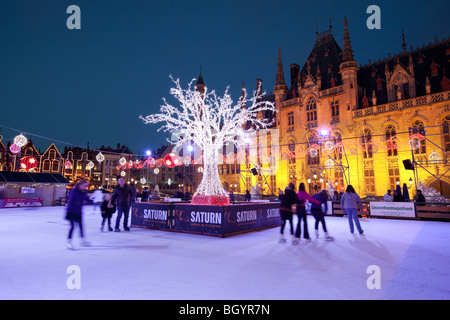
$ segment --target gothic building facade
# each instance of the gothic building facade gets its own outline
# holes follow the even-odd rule
[[[284,74],[281,53],[279,49],[274,96],[277,111],[276,124],[280,138],[280,165],[276,177],[276,186],[282,190],[292,181],[296,186],[302,181],[309,186],[311,192],[332,186],[340,192],[350,183],[361,196],[382,195],[388,190],[405,184],[414,197],[416,187],[422,184],[435,188],[443,194],[450,195],[450,134],[450,39],[434,42],[420,48],[407,50],[403,40],[401,52],[387,58],[358,67],[352,48],[347,20],[345,24],[342,49],[334,39],[331,28],[325,32],[317,35],[316,43],[302,68],[296,64],[290,64],[290,80],[287,84]],[[408,164],[408,159],[414,167],[413,171]]]

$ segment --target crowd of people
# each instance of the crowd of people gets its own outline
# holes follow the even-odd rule
[[[280,214],[282,221],[280,232],[281,237],[279,242],[283,243],[287,241],[284,236],[284,230],[288,221],[290,225],[290,233],[293,238],[292,244],[298,244],[301,236],[301,226],[303,223],[303,238],[307,241],[311,241],[309,234],[306,215],[306,203],[309,202],[311,204],[310,211],[315,220],[314,229],[316,238],[319,238],[319,227],[321,224],[324,234],[325,240],[331,241],[335,239],[329,235],[326,224],[325,218],[328,208],[327,202],[330,200],[327,191],[323,190],[311,196],[305,189],[305,184],[301,182],[296,194],[294,184],[290,183],[288,187],[285,189],[284,193],[280,190],[279,200],[281,201]],[[360,225],[358,218],[358,209],[362,211],[363,209],[362,203],[360,198],[351,185],[348,185],[345,193],[339,194],[335,192],[332,200],[335,202],[340,201],[341,207],[347,213],[350,232],[353,233],[355,224],[358,231],[361,236],[364,232]],[[292,205],[296,205],[296,212],[298,219],[296,229],[294,234],[293,215]]]
[[[351,185],[347,186],[345,193],[334,192],[332,199],[330,199],[326,190],[322,190],[314,195],[310,195],[306,192],[304,183],[299,183],[298,192],[295,192],[295,185],[291,182],[284,192],[280,190],[279,194],[280,206],[280,214],[282,222],[280,231],[281,237],[280,242],[286,242],[284,235],[284,230],[288,221],[290,226],[290,233],[293,238],[292,244],[298,244],[301,236],[301,227],[303,223],[303,238],[307,241],[311,241],[307,224],[307,215],[306,204],[310,203],[311,214],[315,220],[314,229],[316,238],[319,238],[319,225],[321,225],[324,233],[324,239],[331,241],[335,239],[328,234],[325,218],[328,209],[327,204],[329,199],[336,203],[340,203],[348,218],[350,232],[354,234],[354,227],[362,236],[364,232],[358,220],[358,210],[363,211],[362,201]],[[72,239],[74,228],[78,225],[82,246],[89,246],[90,244],[85,238],[82,220],[82,207],[90,198],[94,204],[94,214],[99,207],[102,216],[101,229],[103,233],[106,222],[108,231],[120,232],[120,223],[123,216],[123,230],[130,231],[128,224],[130,208],[139,194],[142,202],[146,202],[152,197],[147,186],[138,194],[134,184],[128,185],[122,177],[117,177],[117,187],[111,193],[104,194],[101,190],[97,190],[89,197],[88,191],[89,183],[86,179],[80,180],[72,189],[68,197],[66,208],[66,218],[70,223],[69,232],[67,238],[67,248],[73,249]],[[387,202],[396,201],[406,201],[397,188],[392,196],[389,189],[382,199]],[[173,196],[177,198],[190,199],[190,194],[179,189]],[[416,203],[424,203],[425,199],[421,191],[417,190]],[[298,220],[295,232],[293,222],[293,205],[296,205],[296,212]],[[111,225],[113,213],[117,213],[114,230]],[[245,201],[251,201],[251,193],[247,190],[245,196]],[[231,190],[229,195],[232,203],[236,200]]]

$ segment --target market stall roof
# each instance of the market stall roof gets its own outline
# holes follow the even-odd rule
[[[70,184],[70,182],[60,174],[48,173],[36,173],[18,172],[0,171],[0,183],[35,183],[40,184],[38,183],[45,184]]]

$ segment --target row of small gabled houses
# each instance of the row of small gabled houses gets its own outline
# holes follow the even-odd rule
[[[89,179],[92,187],[108,186],[112,186],[116,184],[116,176],[121,173],[117,169],[120,157],[124,157],[128,160],[134,160],[135,156],[126,146],[118,144],[116,149],[102,146],[99,150],[93,150],[89,148],[73,147],[65,147],[62,154],[55,144],[51,143],[49,147],[43,152],[39,152],[31,139],[22,147],[18,153],[11,152],[10,148],[11,142],[4,143],[0,135],[0,171],[25,172],[58,173],[62,175],[72,183],[80,179],[85,178]],[[101,162],[97,161],[96,157],[101,151],[105,159]],[[132,169],[128,171],[125,174],[133,175]],[[88,165],[92,161],[93,167]]]
[[[30,138],[17,154],[10,151],[11,141],[4,142],[0,135],[0,171],[42,173],[55,173],[60,174],[72,184],[83,178],[90,180],[90,189],[99,188],[109,189],[117,185],[117,177],[122,176],[129,183],[134,183],[139,187],[159,185],[160,190],[182,188],[191,192],[195,189],[193,184],[198,184],[198,179],[193,178],[194,172],[193,168],[160,168],[157,175],[151,167],[138,168],[120,165],[119,160],[124,157],[127,162],[141,160],[139,155],[134,155],[127,146],[119,144],[115,148],[102,146],[98,149],[75,147],[64,147],[64,152],[60,152],[57,146],[53,142],[43,153],[38,150]],[[163,146],[156,151],[156,157],[161,157],[171,150]],[[99,162],[97,158],[100,152],[103,156],[103,160]]]

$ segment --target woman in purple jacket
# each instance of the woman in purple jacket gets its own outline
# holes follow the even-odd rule
[[[70,223],[70,227],[67,242],[67,246],[69,249],[73,249],[72,240],[72,235],[76,222],[79,226],[80,232],[80,236],[83,240],[82,243],[84,246],[88,246],[91,244],[85,240],[84,237],[82,219],[82,208],[84,204],[88,198],[87,190],[89,183],[84,178],[77,183],[71,191],[69,195],[67,204],[66,209],[66,218]]]

